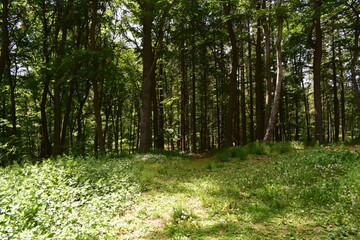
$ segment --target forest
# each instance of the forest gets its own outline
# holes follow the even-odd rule
[[[360,68],[359,64],[360,2],[356,0],[1,0],[0,8],[0,239],[262,239],[360,239]]]
[[[331,142],[352,141],[360,136],[359,39],[359,1],[309,1],[301,0],[277,1],[261,0],[228,1],[183,0],[93,1],[71,0],[66,1],[28,0],[6,1],[2,3],[0,77],[0,124],[2,165],[18,156],[45,157],[67,154],[81,155],[89,152],[120,153],[147,152],[152,149],[176,150],[195,153],[223,147],[243,145],[256,140],[275,141]]]

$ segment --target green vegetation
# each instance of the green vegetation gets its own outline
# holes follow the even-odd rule
[[[268,145],[258,142],[242,148],[238,147],[225,150],[210,158],[202,158],[198,155],[191,158],[178,154],[168,154],[157,152],[124,158],[78,158],[64,157],[33,165],[29,164],[19,165],[1,169],[0,188],[0,215],[1,237],[36,239],[44,238],[89,239],[358,239],[360,235],[360,151],[342,147],[325,147],[308,150],[298,150],[299,144],[272,143]],[[230,156],[226,161],[220,161],[223,155]]]
[[[121,214],[132,205],[139,192],[139,186],[136,179],[136,172],[130,159],[117,159],[107,158],[97,159],[88,157],[82,158],[63,157],[58,159],[50,160],[37,164],[14,165],[0,170],[0,239],[47,239],[51,238],[62,239],[93,239],[104,236],[116,236],[115,229],[121,219]]]

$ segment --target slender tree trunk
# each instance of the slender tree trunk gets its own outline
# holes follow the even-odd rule
[[[61,67],[62,57],[64,56],[65,52],[65,44],[67,36],[67,27],[65,23],[62,27],[62,38],[57,50],[57,67],[55,75],[54,88],[54,142],[53,155],[58,155],[62,153],[61,136],[62,114],[61,91],[62,93],[62,82],[63,70]],[[58,18],[61,19],[61,17]]]
[[[238,48],[232,20],[228,19],[226,22],[227,30],[228,31],[231,44],[231,68],[229,88],[229,100],[227,109],[228,109],[226,118],[225,135],[225,139],[224,146],[227,147],[234,145],[233,144],[234,120],[236,104],[238,100],[237,95],[237,72],[238,68],[239,60]],[[223,8],[224,8],[224,12],[226,16],[230,16],[231,10],[230,3],[224,3]]]
[[[281,94],[281,88],[283,75],[282,58],[282,51],[281,44],[282,40],[283,24],[283,18],[279,18],[278,21],[278,30],[276,46],[277,64],[277,76],[274,101],[271,111],[268,125],[264,139],[264,141],[268,141],[272,138],[273,132],[273,128],[274,130],[276,120],[276,116],[279,110],[279,105]],[[282,1],[280,0],[280,6]]]
[[[360,110],[360,90],[358,80],[356,79],[358,75],[356,71],[356,68],[358,64],[359,60],[358,54],[359,52],[359,44],[360,24],[360,10],[354,6],[352,6],[352,9],[356,18],[354,26],[354,43],[352,57],[350,66],[351,76],[351,80],[355,94],[356,98],[356,105],[358,109],[359,112]]]
[[[196,153],[197,149],[196,139],[196,81],[195,62],[195,48],[192,52],[192,102],[191,115],[191,119],[192,127],[191,125],[192,131],[192,152],[195,153]],[[193,47],[195,47],[195,43],[193,43]]]
[[[270,50],[271,46],[269,21],[266,21],[263,25],[264,29],[265,43],[265,75],[266,85],[265,106],[265,128],[267,128],[269,122],[271,107],[272,98],[271,100],[272,91],[271,70],[271,66],[270,61],[271,57],[270,55],[271,51]]]
[[[96,144],[99,148],[101,153],[104,154],[105,152],[105,142],[103,134],[102,125],[101,112],[100,95],[100,91],[98,83],[99,81],[98,76],[94,75],[91,79],[92,84],[94,97],[93,96],[94,111],[95,115],[96,129],[95,128],[97,138],[96,139]],[[98,0],[93,0],[91,1],[92,13],[92,21],[90,31],[90,50],[95,53],[97,50],[97,39],[96,32],[98,16],[97,12],[98,8]],[[98,70],[99,66],[98,60],[96,56],[95,55],[94,63],[93,61],[94,70]]]
[[[340,60],[339,58],[340,70],[340,93],[341,111],[341,118],[342,136],[342,141],[345,142],[346,140],[346,122],[345,103],[345,93],[344,78],[344,74],[343,65],[341,57],[342,56],[341,51],[341,46],[339,46],[339,54]]]
[[[333,36],[332,38],[332,60],[333,80],[333,93],[334,113],[334,141],[337,142],[339,141],[339,126],[340,122],[339,107],[338,93],[337,80],[337,70],[336,65],[335,46],[335,40]]]
[[[264,136],[264,122],[265,118],[264,113],[264,103],[263,80],[263,75],[262,52],[262,40],[261,25],[261,21],[259,18],[257,21],[257,27],[256,50],[256,55],[255,74],[255,78],[256,84],[255,88],[256,94],[256,139],[258,140],[262,140]]]
[[[46,112],[47,96],[49,89],[49,85],[51,77],[49,72],[47,70],[44,77],[44,84],[43,88],[41,101],[40,105],[41,121],[41,148],[40,157],[49,157],[51,154],[51,145],[49,140],[48,127],[47,116]],[[48,41],[49,31],[48,24],[46,16],[46,11],[45,4],[42,4],[42,22],[43,32],[44,36],[42,44],[43,50],[43,57],[45,62],[45,66],[49,68],[50,60],[50,56],[48,48]]]
[[[250,114],[249,119],[250,117],[249,132],[250,142],[254,142],[255,138],[254,123],[254,113],[253,108],[254,104],[253,95],[253,82],[252,65],[253,67],[252,60],[252,47],[250,29],[250,22],[248,19],[248,69],[249,89],[249,104]]]
[[[1,28],[2,32],[1,38],[2,37],[1,53],[0,58],[0,84],[2,81],[2,79],[5,72],[6,63],[8,59],[9,51],[9,47],[10,43],[9,39],[8,22],[9,8],[8,10],[9,5],[9,1],[7,0],[3,0],[2,3],[2,24]]]
[[[181,113],[180,120],[180,147],[181,151],[186,151],[186,113],[187,97],[187,70],[185,60],[185,44],[186,43],[182,42],[181,47],[181,60],[180,58],[181,64],[180,62],[181,68],[181,98],[180,109]]]
[[[246,100],[245,91],[246,93],[245,84],[245,66],[244,51],[244,47],[242,42],[240,51],[241,65],[241,71],[240,69],[241,75],[241,95],[240,99],[241,111],[241,143],[242,145],[246,145],[247,143],[247,133],[246,114]]]
[[[8,57],[7,65],[7,69],[10,89],[10,106],[11,118],[11,122],[12,126],[11,135],[16,136],[17,130],[17,126],[16,105],[15,93],[16,85],[17,71],[18,71],[16,62],[15,64],[15,76],[12,76],[11,73],[11,66],[10,57]]]
[[[151,147],[152,138],[151,129],[151,80],[153,59],[152,42],[152,26],[153,18],[151,14],[153,9],[153,0],[149,0],[144,2],[144,9],[143,7],[144,15],[142,20],[143,28],[143,71],[142,90],[141,97],[142,101],[141,130],[140,141],[140,145],[139,152],[148,152]]]
[[[164,98],[164,89],[163,91],[164,80],[165,76],[163,64],[160,64],[159,69],[159,75],[160,79],[159,84],[159,111],[158,122],[159,130],[157,139],[156,144],[156,148],[160,149],[164,149],[164,102],[163,104]]]

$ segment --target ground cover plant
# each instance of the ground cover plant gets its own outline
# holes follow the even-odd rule
[[[121,219],[121,214],[132,205],[139,192],[139,187],[131,159],[103,158],[88,157],[84,158],[63,157],[36,164],[22,164],[0,169],[0,239],[95,239],[116,236],[115,227]]]
[[[327,147],[304,150],[300,147],[294,148],[294,144],[265,144],[257,142],[246,147],[231,148],[217,153],[215,156],[201,155],[186,156],[178,153],[156,152],[123,158],[79,158],[65,157],[38,164],[24,164],[1,169],[0,186],[0,230],[1,238],[26,239],[356,239],[360,238],[360,151],[343,147]],[[222,162],[222,155],[230,156]]]

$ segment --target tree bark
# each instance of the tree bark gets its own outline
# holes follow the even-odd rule
[[[250,142],[252,142],[255,140],[254,121],[254,113],[253,108],[254,104],[253,97],[253,80],[252,65],[253,67],[252,60],[252,49],[250,25],[250,21],[248,19],[248,69],[249,89],[249,110],[250,108],[249,115],[250,120],[249,127]]]
[[[145,1],[144,2],[143,8],[144,14],[142,21],[143,29],[143,71],[142,90],[141,94],[142,104],[140,143],[139,152],[146,152],[150,151],[152,134],[151,133],[151,75],[152,71],[151,70],[153,62],[152,39],[152,26],[153,18],[151,15],[153,8],[153,0]]]
[[[279,110],[279,104],[281,96],[281,88],[283,75],[282,58],[282,51],[281,44],[282,40],[283,24],[283,18],[279,18],[278,21],[278,30],[276,46],[277,64],[277,76],[275,92],[274,101],[269,118],[269,122],[267,126],[266,133],[264,139],[264,141],[268,141],[272,138],[273,132],[275,125],[276,120],[276,116]],[[281,0],[280,0],[280,4],[281,4]]]
[[[234,120],[235,110],[236,104],[238,100],[237,95],[237,73],[239,61],[238,47],[237,44],[236,37],[233,25],[233,21],[229,18],[226,22],[226,25],[230,40],[231,44],[231,68],[229,88],[229,99],[227,109],[228,109],[226,119],[225,134],[225,138],[224,147],[228,147],[233,145]],[[230,3],[224,3],[223,7],[225,15],[229,17],[231,12],[231,8]]]
[[[8,0],[3,0],[2,9],[2,28],[1,26],[2,32],[2,42],[0,60],[0,84],[2,81],[2,79],[5,72],[6,63],[8,59],[9,51],[9,44],[10,46],[9,35],[8,26],[9,2]]]
[[[337,72],[336,64],[335,47],[335,40],[333,35],[332,40],[332,60],[333,80],[333,93],[334,113],[334,141],[337,142],[339,141],[339,126],[340,122],[339,107],[338,90]]]
[[[264,103],[263,80],[263,75],[262,52],[262,44],[261,21],[259,18],[257,21],[257,29],[256,48],[256,52],[255,75],[255,79],[256,83],[255,87],[256,97],[256,139],[258,140],[262,140],[264,136]]]
[[[314,2],[315,16],[313,20],[314,22],[315,33],[314,54],[313,64],[314,86],[314,94],[315,116],[315,139],[321,143],[323,142],[324,138],[322,123],[322,112],[321,89],[321,74],[322,52],[322,37],[321,20],[320,18],[321,14],[321,10],[322,0],[315,0]]]
[[[99,80],[96,72],[95,74],[91,79],[93,90],[94,97],[93,98],[94,111],[95,115],[96,129],[95,128],[96,133],[95,146],[98,145],[101,153],[105,155],[105,144],[102,127],[101,113],[100,96],[100,91],[98,83]],[[95,53],[97,52],[97,39],[96,32],[98,16],[97,14],[98,6],[98,0],[91,0],[92,16],[92,21],[90,31],[90,50]],[[99,65],[97,57],[96,55],[93,61],[93,67],[95,71],[99,69]]]
[[[360,91],[359,86],[360,88],[357,78],[356,67],[359,61],[358,57],[359,49],[359,44],[360,24],[360,10],[354,6],[357,3],[352,3],[351,7],[356,18],[354,25],[354,43],[352,57],[350,66],[351,76],[351,80],[355,94],[356,100],[356,105],[358,109],[359,112],[360,110]]]

